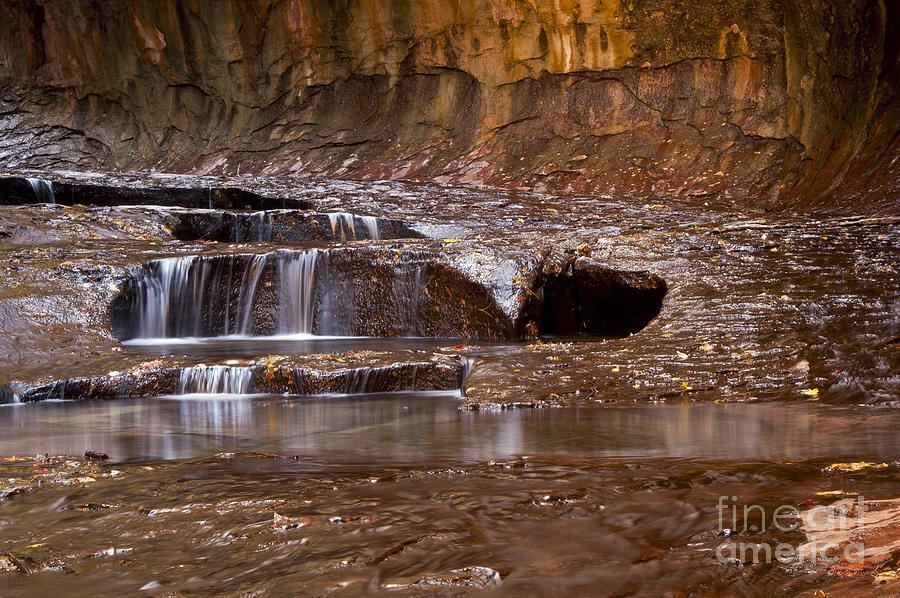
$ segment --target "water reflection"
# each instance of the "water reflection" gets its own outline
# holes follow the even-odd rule
[[[895,434],[900,418],[896,411],[800,404],[760,404],[668,406],[468,412],[458,410],[459,396],[451,393],[398,393],[394,394],[302,399],[265,396],[182,397],[91,402],[50,402],[0,408],[0,454],[81,454],[87,449],[103,450],[117,460],[145,458],[173,459],[203,456],[225,451],[264,451],[295,455],[334,456],[403,463],[452,458],[472,462],[526,454],[604,456],[671,457],[730,459],[793,459],[848,455],[894,458],[900,456],[900,436]]]

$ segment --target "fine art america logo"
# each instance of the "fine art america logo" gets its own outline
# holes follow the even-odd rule
[[[803,511],[791,505],[780,505],[769,512],[761,505],[738,505],[738,496],[720,496],[717,506],[719,534],[730,538],[733,534],[744,532],[793,532],[799,529],[809,536],[813,532],[811,540],[798,546],[787,543],[764,543],[742,542],[735,539],[726,540],[716,547],[716,559],[722,563],[772,562],[791,563],[799,561],[830,564],[839,562],[860,563],[864,561],[864,544],[851,539],[861,536],[864,524],[865,503],[861,495],[855,503],[850,502],[828,506],[819,505]],[[749,523],[758,519],[761,523],[757,525]]]

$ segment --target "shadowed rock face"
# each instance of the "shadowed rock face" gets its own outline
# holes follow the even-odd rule
[[[312,207],[308,203],[294,199],[265,197],[243,189],[232,187],[201,188],[160,186],[130,187],[126,186],[62,182],[18,177],[2,177],[0,181],[0,205],[15,205],[37,203],[55,203],[65,205],[124,206],[156,205],[195,208],[238,209],[254,209],[258,210],[291,208],[306,209]]]
[[[341,212],[327,213],[309,213],[291,210],[261,211],[249,213],[205,210],[189,212],[174,212],[170,219],[175,237],[181,240],[195,240],[200,239],[229,242],[260,241],[272,242],[283,241],[289,242],[304,241],[346,241],[390,239],[421,238],[425,236],[413,230],[409,223],[392,219],[360,216]]]
[[[228,173],[319,174],[364,178],[422,178],[451,182],[499,184],[568,193],[634,194],[662,198],[672,195],[727,200],[758,208],[890,210],[900,193],[893,165],[900,154],[897,3],[854,0],[645,0],[561,0],[550,5],[513,0],[376,0],[356,3],[303,0],[52,2],[24,0],[0,5],[0,147],[0,162],[16,167],[83,167]]]

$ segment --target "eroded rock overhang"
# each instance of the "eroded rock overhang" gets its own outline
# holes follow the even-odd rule
[[[120,294],[111,302],[110,323],[118,338],[124,341],[178,337],[264,336],[306,334],[338,336],[425,337],[501,340],[533,338],[544,336],[621,336],[638,332],[659,313],[666,290],[665,280],[648,272],[619,272],[589,259],[551,251],[541,252],[536,256],[513,246],[438,241],[406,242],[380,246],[283,249],[268,253],[189,256],[156,260],[131,269]]]

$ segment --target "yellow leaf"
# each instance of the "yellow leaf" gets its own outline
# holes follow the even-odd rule
[[[900,570],[884,570],[877,573],[875,578],[875,582],[878,583],[885,581],[896,579],[900,576]]]
[[[449,244],[450,243],[454,243],[459,242],[459,239],[444,239],[444,242]]]
[[[616,366],[612,368],[611,371],[615,373],[620,371],[620,367],[618,366]]]
[[[889,466],[887,463],[875,463],[860,461],[862,462],[854,462],[844,463],[846,462],[833,463],[826,468],[826,471],[858,472],[867,469],[883,469]]]
[[[800,392],[803,392],[801,393],[807,396],[814,397],[818,396],[819,392],[819,388],[815,388],[811,389],[807,389]]]
[[[686,359],[689,357],[688,354],[681,351],[677,351],[676,353],[678,357],[682,359]]]

